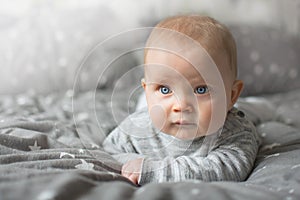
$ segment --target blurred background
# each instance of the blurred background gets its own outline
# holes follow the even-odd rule
[[[53,0],[0,0],[0,94],[12,94],[29,92],[44,93],[64,91],[72,88],[77,70],[91,50],[98,44],[113,35],[136,28],[153,26],[160,20],[165,17],[177,14],[193,13],[210,15],[229,26],[236,27],[233,31],[236,37],[241,37],[249,32],[253,32],[254,27],[266,27],[251,37],[240,39],[245,46],[253,43],[257,35],[262,35],[261,40],[257,41],[258,44],[272,38],[271,49],[285,47],[278,53],[282,57],[272,54],[265,55],[269,60],[260,64],[249,64],[249,62],[257,62],[262,56],[258,51],[245,51],[240,55],[248,58],[242,61],[251,67],[250,71],[258,76],[264,72],[264,64],[273,72],[277,72],[288,56],[290,65],[298,65],[281,73],[277,77],[286,76],[299,81],[299,67],[300,10],[300,0],[189,0],[184,1],[178,0]],[[80,74],[84,90],[95,88],[94,81],[92,84],[86,83],[92,79],[96,79],[88,69]],[[253,77],[246,74],[244,77],[249,85],[253,83]],[[117,51],[123,45],[121,41],[109,50]],[[134,57],[135,61],[127,65],[140,64],[141,59]],[[278,63],[270,61],[274,59],[278,59]],[[112,73],[118,73],[117,67]],[[110,77],[108,76],[106,81],[108,85]],[[258,86],[257,90],[264,90]],[[102,67],[97,64],[97,68]],[[273,44],[279,42],[278,45]]]

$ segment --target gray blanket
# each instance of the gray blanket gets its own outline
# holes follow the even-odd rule
[[[28,94],[9,96],[1,95],[0,100],[0,199],[20,199],[24,200],[43,199],[107,199],[111,200],[122,199],[221,199],[252,199],[264,199],[268,200],[285,199],[300,199],[300,119],[299,115],[300,107],[300,90],[294,91],[284,94],[273,95],[262,98],[246,98],[239,101],[238,106],[246,112],[248,116],[256,125],[259,132],[263,138],[263,143],[256,161],[253,171],[245,182],[215,182],[189,181],[173,183],[148,184],[142,187],[136,186],[120,175],[121,165],[101,149],[101,144],[106,135],[125,117],[128,111],[123,102],[127,101],[122,94],[116,97],[117,101],[111,102],[111,92],[98,90],[95,96],[93,92],[80,93],[75,95],[72,103],[73,94],[69,91],[63,94],[54,94],[43,96]],[[133,99],[129,107],[133,111],[137,101]]]

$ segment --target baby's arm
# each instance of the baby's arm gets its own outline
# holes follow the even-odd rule
[[[158,182],[169,181],[167,182],[180,181],[190,179],[196,179],[206,181],[241,181],[245,180],[252,169],[258,149],[259,144],[255,128],[250,131],[246,129],[244,130],[240,130],[233,134],[231,134],[222,141],[205,157],[195,154],[191,156],[167,157],[161,160],[152,158],[145,158],[142,165],[142,171],[139,184],[142,185],[151,182]]]
[[[118,161],[123,164],[127,163],[128,161],[137,159],[142,158],[143,158],[143,155],[136,153],[135,149],[132,144],[128,142],[127,135],[123,132],[118,127],[109,134],[104,141],[102,145],[103,145],[104,150],[110,154]]]
[[[123,165],[121,172],[122,175],[132,181],[133,183],[138,184],[140,178],[142,163],[143,162],[143,158],[139,158],[134,160],[129,161]]]
[[[119,130],[119,128],[116,128],[115,130],[110,133],[108,137],[104,140],[103,144],[102,144],[105,151],[109,153],[118,161],[123,164],[122,168],[120,173],[131,181],[136,184],[138,184],[138,181],[140,177],[141,167],[143,159],[144,156],[135,152],[133,145],[129,142],[128,143],[127,135]]]

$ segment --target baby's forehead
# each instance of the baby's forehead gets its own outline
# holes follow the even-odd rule
[[[228,66],[225,55],[219,54],[212,58],[207,52],[201,51],[182,51],[182,54],[159,49],[149,49],[147,56],[145,58],[145,76],[150,73],[156,76],[163,76],[168,73],[171,73],[173,69],[176,73],[181,70],[181,73],[187,74],[191,77],[199,76],[203,79],[213,79],[220,76],[225,77],[232,76],[232,72],[230,66]]]
[[[155,28],[148,39],[146,46],[145,51],[144,57],[146,58],[150,49],[154,48],[177,52],[180,56],[185,57],[185,53],[190,52],[191,50],[196,52],[195,59],[190,57],[188,59],[196,60],[198,58],[209,57],[221,68],[226,67],[224,63],[228,64],[229,68],[229,71],[233,72],[233,76],[236,77],[237,70],[236,67],[234,48],[229,48],[226,42],[222,42],[222,36],[225,34],[221,34],[218,28],[220,34],[214,35],[210,35],[204,34],[205,32],[198,30],[197,32],[194,28],[187,34],[184,30],[184,25],[180,31],[171,29],[159,28]],[[222,56],[222,59],[219,59],[220,55]]]
[[[210,68],[216,67],[221,68],[221,67],[225,67],[224,63],[225,63],[227,58],[226,55],[225,55],[221,53],[213,55],[213,57],[207,52],[204,50],[198,51],[194,51],[190,49],[184,50],[186,49],[181,49],[176,51],[161,49],[149,49],[147,54],[145,57],[145,66],[165,65],[167,66],[174,67],[174,65],[179,66],[183,66],[187,69],[191,69],[195,68],[199,70],[206,70]]]

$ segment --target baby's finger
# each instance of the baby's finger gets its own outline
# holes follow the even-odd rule
[[[138,184],[138,181],[136,175],[132,174],[128,177],[127,177],[129,180],[135,184]]]

